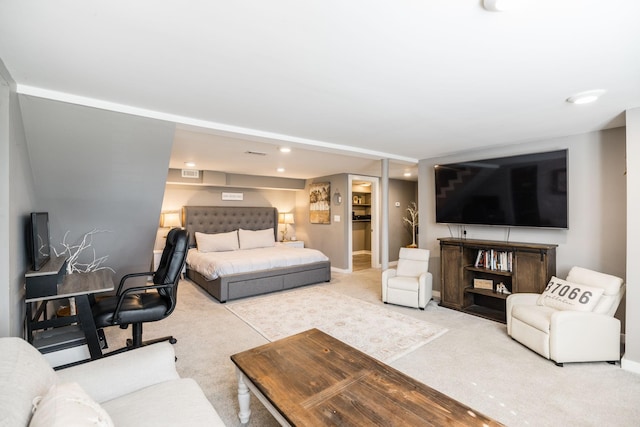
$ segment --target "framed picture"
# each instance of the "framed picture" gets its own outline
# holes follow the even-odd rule
[[[314,183],[310,185],[310,197],[309,201],[310,221],[313,224],[331,224],[330,191],[330,183]]]

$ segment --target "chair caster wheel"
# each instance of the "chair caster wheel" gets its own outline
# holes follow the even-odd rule
[[[169,341],[171,344],[175,344],[177,343],[177,339],[173,338],[169,339]]]

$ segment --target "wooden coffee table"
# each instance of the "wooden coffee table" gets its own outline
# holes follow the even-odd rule
[[[236,366],[239,381],[238,396],[240,409],[239,416],[243,424],[248,423],[250,415],[249,402],[251,390],[283,426],[371,426],[376,425],[395,426],[442,425],[459,426],[500,426],[501,424],[334,338],[317,329],[312,329],[289,337],[233,355],[231,359]]]

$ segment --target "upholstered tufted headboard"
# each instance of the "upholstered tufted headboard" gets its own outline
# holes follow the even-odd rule
[[[182,210],[182,224],[189,233],[189,247],[195,247],[195,232],[211,234],[234,231],[240,228],[247,230],[258,230],[274,228],[274,237],[277,241],[278,225],[278,212],[276,208],[272,207],[231,207],[209,206],[184,206]]]

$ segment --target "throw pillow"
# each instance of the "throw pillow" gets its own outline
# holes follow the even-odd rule
[[[593,310],[605,289],[580,284],[572,283],[553,276],[549,282],[545,290],[537,300],[537,304],[561,310],[569,310],[589,312]]]
[[[199,252],[217,252],[239,250],[238,234],[236,230],[231,232],[212,234],[208,234],[197,232],[195,234],[196,242]]]
[[[239,235],[240,249],[251,249],[275,246],[275,237],[273,227],[268,229],[254,231],[250,230],[239,229]]]
[[[44,396],[35,398],[33,404],[33,415],[28,427],[61,427],[72,426],[79,427],[88,426],[113,427],[114,424],[107,412],[96,402],[76,383],[64,383],[66,384],[53,385]]]

